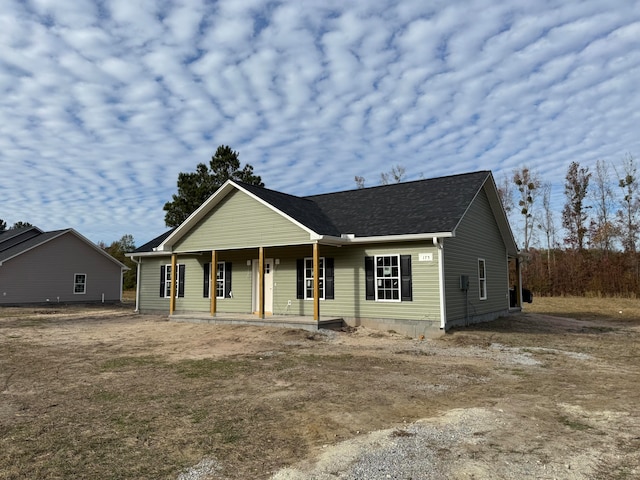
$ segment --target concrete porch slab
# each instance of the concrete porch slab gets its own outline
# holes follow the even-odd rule
[[[305,316],[283,315],[269,315],[262,319],[255,315],[250,314],[220,313],[214,316],[204,313],[181,313],[168,316],[170,321],[183,322],[217,324],[240,325],[246,325],[302,329],[310,331],[316,331],[319,329],[339,329],[345,325],[343,319],[339,317],[321,317],[319,321],[315,321],[313,317]]]

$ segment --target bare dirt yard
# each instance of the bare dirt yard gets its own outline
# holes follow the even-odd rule
[[[490,323],[458,329],[437,340],[422,340],[361,328],[340,333],[169,322],[166,317],[135,315],[131,306],[91,307],[0,308],[0,478],[5,479],[298,479],[640,479],[640,301],[617,299],[537,299],[524,313]]]

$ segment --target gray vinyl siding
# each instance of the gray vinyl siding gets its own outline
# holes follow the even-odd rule
[[[217,249],[215,250],[234,249],[263,246],[287,245],[310,242],[309,233],[268,207],[240,191],[233,191],[223,199],[218,205],[175,245],[174,251],[182,252]]]
[[[496,312],[502,313],[508,309],[508,273],[507,252],[491,209],[485,191],[481,190],[467,212],[457,230],[455,238],[444,238],[444,254],[447,321],[465,320],[477,316],[482,316]],[[486,271],[487,299],[481,301],[479,297],[478,259],[485,259]],[[469,275],[469,288],[467,297],[460,287],[460,275]]]
[[[121,301],[121,267],[116,263],[70,232],[62,235],[4,262],[0,268],[0,304],[76,302],[91,302],[102,301],[103,293],[105,302]],[[74,294],[74,286],[75,274],[86,274],[86,294]]]

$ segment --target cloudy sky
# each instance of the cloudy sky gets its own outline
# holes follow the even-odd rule
[[[491,169],[497,180],[525,164],[553,184],[556,202],[562,202],[562,182],[571,160],[593,169],[598,159],[617,163],[628,153],[640,157],[640,2],[636,0],[532,1],[470,0],[466,1],[274,0],[3,0],[0,4],[0,218],[9,223],[27,221],[45,230],[73,227],[92,240],[110,242],[132,233],[138,246],[165,231],[163,205],[176,190],[177,175],[209,160],[220,144],[232,146],[269,187],[299,196],[355,188],[354,175],[365,176],[367,186],[379,185],[379,174],[400,163],[408,180]]]

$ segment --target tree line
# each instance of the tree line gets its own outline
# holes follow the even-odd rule
[[[640,184],[637,161],[628,153],[621,161],[614,163],[598,160],[593,170],[574,161],[568,166],[563,185],[563,206],[561,212],[553,211],[551,184],[543,182],[537,172],[526,166],[513,171],[511,175],[505,175],[498,183],[498,190],[503,206],[516,233],[523,253],[523,284],[537,294],[544,296],[572,295],[635,296],[640,295],[640,261],[638,254],[640,207]]]

